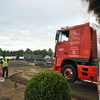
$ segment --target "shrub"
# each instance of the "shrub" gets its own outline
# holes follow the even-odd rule
[[[47,71],[36,73],[38,74],[33,75],[33,76],[28,82],[25,89],[24,94],[24,99],[27,100],[71,100],[71,96],[70,89],[69,85],[67,81],[62,75],[58,73],[53,71],[48,71],[47,69]]]

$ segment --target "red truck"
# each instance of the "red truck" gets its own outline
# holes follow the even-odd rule
[[[62,74],[67,80],[67,81],[71,83],[74,82],[79,79],[86,80],[90,80],[92,82],[97,82],[97,74],[98,58],[98,54],[100,57],[100,52],[98,53],[99,48],[97,47],[100,47],[100,37],[97,33],[96,29],[90,27],[90,23],[88,23],[84,24],[70,27],[61,28],[61,29],[57,31],[55,40],[56,38],[55,54],[54,67],[53,69],[59,73],[63,73]]]

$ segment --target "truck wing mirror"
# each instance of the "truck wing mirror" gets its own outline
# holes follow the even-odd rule
[[[57,33],[55,39],[58,40],[59,36]]]
[[[60,42],[58,42],[58,45],[60,45]]]

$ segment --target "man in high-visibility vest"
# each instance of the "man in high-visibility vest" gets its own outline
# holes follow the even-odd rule
[[[2,64],[2,76],[3,78],[6,70],[6,78],[8,78],[8,61],[12,59],[14,59],[14,57],[10,59],[6,59],[4,55],[3,58],[1,62],[0,63],[0,69]]]

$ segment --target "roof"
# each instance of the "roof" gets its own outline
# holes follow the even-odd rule
[[[29,54],[25,54],[23,55],[25,59],[29,59],[38,58],[44,58],[42,57],[44,56],[40,55]]]
[[[74,28],[78,28],[86,26],[90,26],[89,23],[85,23],[85,24],[78,25],[69,27],[63,28],[65,29],[61,29],[58,31],[66,31]]]
[[[51,57],[47,55],[43,58],[49,58]]]

